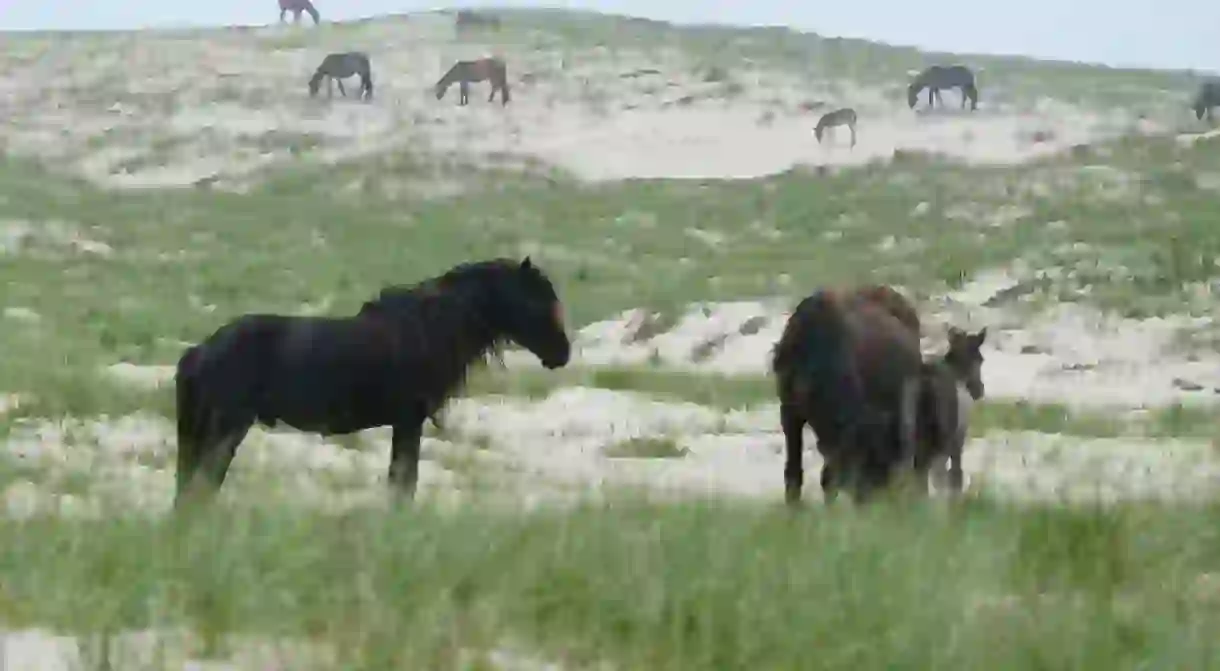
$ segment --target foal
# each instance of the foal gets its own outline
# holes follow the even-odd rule
[[[823,115],[819,120],[815,126],[814,133],[820,145],[823,139],[823,134],[825,130],[843,126],[848,127],[851,133],[851,147],[856,146],[856,129],[857,115],[853,108],[841,108]]]
[[[947,483],[954,494],[960,493],[963,485],[961,459],[968,429],[969,414],[974,402],[981,400],[985,392],[981,374],[983,359],[980,348],[986,338],[987,328],[972,334],[950,326],[948,350],[940,359],[924,362],[921,369],[917,429],[917,452],[914,464],[919,485],[926,493],[930,470],[939,490]]]

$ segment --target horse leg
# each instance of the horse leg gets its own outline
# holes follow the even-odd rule
[[[254,423],[254,418],[226,416],[213,413],[206,421],[207,427],[203,434],[190,443],[185,450],[180,446],[178,458],[177,489],[174,506],[179,509],[185,501],[198,496],[209,498],[223,485],[237,448],[245,438]]]
[[[839,483],[842,474],[841,468],[837,468],[831,458],[825,457],[822,469],[820,475],[820,485],[823,492],[824,502],[829,505],[834,502],[837,498]]]
[[[785,490],[785,499],[788,504],[797,504],[800,500],[803,483],[803,431],[805,420],[797,408],[787,404],[781,404],[780,413],[781,427],[785,437],[786,456],[784,472]]]
[[[339,89],[342,96],[346,98],[346,93],[342,81],[342,79],[336,78],[335,81]]]
[[[280,13],[279,22],[284,24],[287,11],[287,10],[282,8]]]
[[[393,425],[391,457],[388,474],[388,481],[396,498],[410,500],[414,499],[418,478],[418,467],[420,455],[420,446],[425,418],[422,413],[413,413]]]
[[[462,80],[459,85],[460,100],[459,104],[465,106],[468,102],[468,98],[469,88],[468,84],[466,80]]]
[[[849,128],[851,135],[851,146],[853,149],[856,144],[856,131],[855,124],[850,124]]]

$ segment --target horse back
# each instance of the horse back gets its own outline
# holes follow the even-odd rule
[[[866,394],[870,399],[886,407],[896,408],[901,401],[903,383],[919,375],[922,362],[918,336],[883,305],[873,302],[863,301],[849,304],[850,308],[847,314],[847,324],[852,337],[852,355]]]
[[[888,285],[865,285],[854,290],[848,297],[849,303],[854,304],[865,302],[873,303],[882,307],[913,332],[918,339],[921,333],[921,322],[914,305],[903,295]]]

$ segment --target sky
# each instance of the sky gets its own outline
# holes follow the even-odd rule
[[[829,36],[854,37],[953,52],[1012,54],[1124,66],[1220,71],[1220,40],[1215,39],[1220,23],[1220,3],[1210,0],[962,0],[850,0],[840,3],[823,0],[588,0],[550,3],[515,0],[457,3],[420,2],[416,0],[314,0],[324,19],[352,19],[380,14],[437,9],[458,4],[493,4],[503,6],[544,6],[594,10],[670,21],[762,25],[784,25]],[[259,25],[279,20],[275,0],[0,0],[0,30],[99,30],[220,25]]]

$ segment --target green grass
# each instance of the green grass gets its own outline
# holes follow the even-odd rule
[[[576,669],[607,661],[617,668],[679,669],[1066,668],[1085,669],[1204,668],[1219,662],[1220,595],[1205,592],[1201,579],[1220,562],[1220,515],[1215,508],[1127,506],[1106,509],[1014,508],[978,500],[956,509],[909,505],[787,513],[773,506],[701,502],[662,506],[636,502],[523,515],[470,510],[444,514],[427,509],[330,517],[292,513],[280,508],[234,510],[201,517],[186,527],[132,520],[0,522],[0,617],[12,624],[36,623],[81,633],[132,627],[185,625],[212,641],[221,655],[226,634],[294,637],[335,646],[342,668],[454,668],[458,648],[486,649],[509,642]]]
[[[460,649],[486,650],[509,642],[576,670],[607,662],[619,669],[1178,669],[1220,666],[1220,594],[1200,583],[1220,563],[1220,509],[1205,506],[1019,507],[973,498],[960,507],[903,504],[785,511],[774,505],[700,501],[655,505],[642,495],[611,497],[612,505],[520,514],[469,505],[448,513],[427,506],[329,517],[257,500],[203,514],[187,526],[144,520],[0,519],[0,623],[95,634],[127,627],[182,625],[202,635],[215,656],[233,634],[294,637],[334,645],[339,669],[489,668],[460,661]],[[663,332],[689,302],[800,295],[819,285],[867,281],[899,283],[919,299],[958,286],[979,271],[1022,261],[1038,271],[1025,280],[1029,305],[1075,300],[1135,316],[1215,311],[1193,288],[1220,279],[1220,202],[1203,177],[1220,173],[1216,139],[1183,148],[1168,138],[1134,138],[1018,167],[967,167],[920,156],[822,174],[800,170],[755,180],[638,180],[583,186],[559,169],[504,158],[481,168],[460,157],[398,152],[326,167],[309,164],[318,136],[270,132],[256,139],[264,150],[290,150],[301,159],[290,169],[265,174],[247,195],[192,189],[108,193],[11,156],[0,159],[0,234],[6,220],[63,221],[116,251],[92,257],[45,239],[24,253],[0,256],[0,308],[21,306],[40,314],[37,324],[0,318],[0,392],[22,393],[22,407],[0,419],[0,432],[24,419],[118,415],[144,410],[172,417],[172,394],[125,389],[99,372],[116,361],[163,365],[234,314],[324,304],[331,315],[350,312],[384,284],[412,282],[476,257],[532,255],[555,279],[573,329],[631,307],[650,308]],[[557,46],[561,62],[578,64],[598,43],[658,56],[668,46],[687,53],[683,68],[739,87],[749,68],[779,68],[812,83],[847,79],[885,86],[898,101],[907,71],[950,56],[777,29],[689,28],[572,13],[511,11],[498,40]],[[1107,108],[1179,107],[1196,85],[1193,76],[972,56],[952,58],[980,65],[983,99],[1028,102],[1044,96]],[[774,403],[773,381],[766,378],[613,367],[484,371],[473,376],[468,393],[541,397],[571,384],[626,391],[729,410]],[[1176,406],[1133,417],[990,399],[974,408],[971,431],[1032,430],[1083,436],[1220,437],[1214,412]],[[233,40],[281,51],[384,43],[400,24],[326,24],[295,31],[233,34]],[[476,493],[497,483],[483,456],[493,437],[470,437],[475,449],[446,451],[435,459]],[[114,50],[110,36],[35,36],[6,45],[13,68],[70,39],[97,53]],[[655,436],[607,446],[613,458],[682,458],[675,440]],[[49,477],[27,464],[0,458],[0,484]],[[57,486],[72,493],[86,487],[85,474],[72,470]],[[1017,205],[1022,212],[1007,224],[991,225],[998,212]],[[716,247],[689,233],[693,227],[725,237]],[[175,148],[165,140],[149,160]]]

